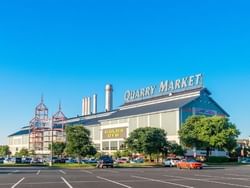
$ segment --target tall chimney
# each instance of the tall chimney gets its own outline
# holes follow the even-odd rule
[[[113,107],[113,97],[112,95],[113,89],[111,84],[107,84],[105,88],[105,111],[111,111]]]
[[[87,101],[88,103],[86,96],[84,99],[85,102],[83,103],[85,104],[84,109],[84,115],[87,115]]]
[[[97,94],[94,94],[93,97],[93,114],[96,114],[97,112]]]
[[[85,98],[83,98],[82,101],[82,116],[86,115],[85,114]]]
[[[87,115],[90,115],[91,113],[91,98],[89,97],[87,97]]]

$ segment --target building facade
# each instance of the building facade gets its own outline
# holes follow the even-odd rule
[[[107,153],[111,153],[124,148],[124,141],[129,135],[134,130],[141,127],[155,127],[164,129],[167,133],[167,139],[172,142],[180,143],[178,132],[181,126],[187,118],[193,115],[218,116],[230,116],[212,99],[210,91],[203,87],[203,78],[201,74],[195,75],[172,81],[167,80],[162,82],[158,85],[153,85],[135,90],[127,90],[124,94],[124,104],[117,109],[113,110],[112,107],[112,85],[107,85],[105,88],[105,112],[95,114],[96,110],[92,113],[89,102],[86,96],[82,103],[83,109],[82,115],[84,116],[67,119],[64,123],[70,125],[79,124],[84,126],[90,130],[93,142],[99,151]],[[96,93],[93,98],[94,107],[96,104]]]
[[[210,91],[203,86],[203,78],[201,74],[197,74],[172,81],[172,80],[161,81],[159,85],[153,85],[135,90],[127,90],[124,94],[124,104],[116,109],[113,109],[113,87],[109,83],[105,88],[105,112],[97,112],[97,96],[95,93],[91,101],[91,97],[84,97],[82,101],[82,116],[73,117],[68,119],[64,118],[58,119],[57,124],[64,128],[65,125],[81,125],[90,130],[92,140],[97,150],[106,153],[112,153],[118,150],[124,149],[124,142],[131,132],[140,127],[155,127],[164,129],[166,131],[168,141],[180,143],[178,132],[187,118],[193,115],[218,116],[229,116],[218,103],[213,100]],[[50,142],[52,141],[49,128],[48,131],[44,131],[41,139],[43,139],[43,148],[41,147],[41,151],[48,151],[48,145],[45,144],[46,136],[47,135]],[[65,133],[63,133],[62,141],[65,141]],[[28,147],[33,148],[30,142]],[[41,109],[46,109],[43,105]],[[37,129],[39,130],[39,125]]]
[[[28,126],[24,127],[23,127],[18,131],[8,136],[8,143],[9,149],[12,155],[15,155],[15,153],[20,151],[22,148],[27,149],[29,149],[29,137],[30,127]]]

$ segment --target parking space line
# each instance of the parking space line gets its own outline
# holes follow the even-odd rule
[[[118,171],[112,170],[102,169],[97,170],[101,172],[102,171],[111,173],[116,174],[121,173]]]
[[[96,177],[99,179],[101,179],[115,184],[128,188],[132,188],[132,187],[118,182],[108,179],[98,176]]]
[[[94,173],[86,170],[81,170],[81,172],[84,172],[89,174],[93,174]]]
[[[66,172],[62,170],[59,170],[59,172],[63,173],[61,174],[66,174]]]
[[[26,178],[24,176],[23,178],[19,180],[16,184],[15,184],[10,188],[14,188],[19,184]]]
[[[228,179],[239,180],[246,181],[250,181],[250,179],[245,178],[241,177],[236,178],[234,177],[230,177],[218,176],[220,177],[216,176],[204,175],[196,175],[194,176],[203,177],[215,178]]]
[[[224,175],[234,176],[245,177],[250,178],[250,176],[246,175],[233,174],[226,174]]]
[[[19,170],[14,170],[16,171],[13,171],[7,174],[11,174],[19,172]]]
[[[62,176],[61,178],[64,182],[69,188],[73,188],[69,183],[69,182],[64,179]]]
[[[181,184],[179,184],[171,182],[161,180],[148,178],[139,176],[130,176],[132,177],[140,179],[143,179],[151,181],[156,182],[167,184],[181,187],[190,188],[194,188],[194,187]]]
[[[223,182],[216,181],[204,179],[191,178],[179,176],[172,176],[168,175],[164,175],[162,176],[168,177],[179,178],[185,180],[189,180],[198,181],[211,183],[225,185],[233,186],[237,187],[241,187],[250,188],[250,186],[245,185],[235,184]]]
[[[40,170],[38,170],[36,174],[37,175],[41,174],[40,173]]]

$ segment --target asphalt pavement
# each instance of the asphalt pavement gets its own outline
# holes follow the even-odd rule
[[[98,169],[52,169],[44,167],[10,168],[0,168],[0,188],[164,188],[168,187],[175,188],[218,188],[241,187],[250,188],[250,166],[238,166],[232,167],[217,167],[205,168],[201,170],[194,170],[170,168],[118,168],[110,169],[112,168]]]

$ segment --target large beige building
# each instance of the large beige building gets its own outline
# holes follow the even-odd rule
[[[202,75],[198,74],[193,76],[187,77],[173,81],[163,81],[158,85],[150,86],[133,91],[127,90],[124,95],[125,103],[115,110],[112,109],[112,86],[108,84],[105,88],[106,92],[105,105],[106,112],[98,113],[93,113],[91,109],[90,101],[89,97],[84,98],[82,103],[83,115],[84,116],[67,119],[64,123],[70,125],[81,124],[90,130],[93,142],[98,150],[103,152],[110,153],[123,149],[124,140],[127,138],[132,131],[140,127],[155,127],[164,129],[167,133],[167,139],[172,142],[180,143],[178,132],[181,126],[187,118],[193,115],[203,115],[212,116],[216,115],[223,116],[230,116],[211,98],[211,94],[207,89],[203,87],[202,80]],[[95,109],[97,95],[94,95],[93,100],[93,106],[94,112],[98,111]]]
[[[105,88],[105,112],[97,112],[97,96],[95,93],[91,101],[91,97],[84,97],[82,101],[82,116],[79,116],[71,118],[58,119],[57,124],[60,125],[81,125],[90,130],[92,140],[97,149],[98,150],[107,153],[111,153],[124,148],[124,141],[132,131],[140,127],[155,127],[164,129],[167,133],[167,139],[172,142],[180,143],[178,132],[185,120],[192,115],[201,115],[212,116],[216,115],[221,116],[229,116],[211,97],[211,93],[203,85],[203,79],[201,73],[173,81],[171,80],[162,81],[158,84],[134,90],[127,90],[124,94],[124,104],[116,109],[113,109],[113,90],[112,85],[108,84]],[[36,138],[42,139],[32,143],[37,143],[40,151],[36,149],[37,153],[43,154],[48,153],[48,145],[51,141],[51,136],[49,135],[50,129],[48,129],[47,134],[45,130],[44,133]],[[66,138],[63,132],[58,132],[63,136],[62,141]],[[15,139],[18,134],[13,139],[13,135],[9,137],[9,141]],[[33,148],[30,141],[29,148]],[[41,108],[46,109],[42,104]],[[34,138],[31,135],[29,139]],[[16,144],[11,147],[15,148]],[[39,130],[39,125],[36,129]],[[38,131],[34,133],[40,133]]]

